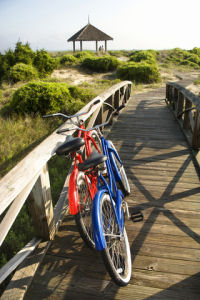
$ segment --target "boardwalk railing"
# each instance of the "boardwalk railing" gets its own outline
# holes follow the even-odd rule
[[[185,88],[178,84],[174,82],[168,82],[166,85],[166,100],[171,106],[177,119],[183,130],[186,136],[191,147],[195,149],[199,149],[200,147],[200,98]]]
[[[5,214],[0,224],[0,245],[2,244],[21,209],[23,205],[28,198],[31,205],[30,213],[32,217],[37,237],[30,242],[7,263],[0,271],[0,284],[29,254],[29,253],[35,249],[41,240],[52,240],[59,225],[61,219],[66,212],[67,206],[67,187],[68,175],[59,199],[55,207],[53,208],[51,196],[51,188],[48,170],[48,162],[55,153],[55,151],[60,144],[65,141],[66,135],[59,135],[54,132],[30,153],[20,162],[5,176],[0,180],[0,215]],[[81,117],[85,121],[89,118],[88,128],[96,124],[101,123],[107,120],[110,114],[110,108],[102,103],[106,102],[111,104],[116,108],[128,101],[131,93],[131,82],[125,81],[115,85],[94,99],[80,110],[80,112],[85,112],[94,100],[100,99],[100,103],[92,107],[89,113]],[[65,122],[60,128],[70,128]]]

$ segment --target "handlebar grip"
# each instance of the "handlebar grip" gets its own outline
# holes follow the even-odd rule
[[[96,100],[93,102],[93,105],[95,105],[99,103],[100,103],[100,99]]]
[[[50,115],[45,115],[41,117],[43,118],[47,118],[54,117],[54,114],[48,114]]]

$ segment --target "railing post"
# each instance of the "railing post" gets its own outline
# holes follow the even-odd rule
[[[192,138],[192,147],[198,149],[196,148],[200,148],[200,126],[199,113],[197,110],[194,114],[194,128]]]
[[[184,115],[183,128],[186,129],[190,129],[190,122],[189,113],[191,112],[187,111],[184,113]],[[185,110],[191,108],[192,106],[192,102],[188,99],[186,97],[185,106]]]
[[[178,98],[177,109],[176,114],[177,118],[179,118],[179,114],[183,111],[184,101],[184,97],[182,93],[180,91],[178,94]]]
[[[53,208],[50,187],[50,183],[48,169],[47,165],[45,165],[42,169],[42,171],[31,192],[29,196],[28,206],[29,206],[30,213],[32,217],[34,228],[37,236],[42,238],[45,240],[51,240],[54,238],[55,232],[55,224],[53,212]]]
[[[114,106],[116,110],[120,105],[120,89],[119,89],[115,92],[114,97]]]

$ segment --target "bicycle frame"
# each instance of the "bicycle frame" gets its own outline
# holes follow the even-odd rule
[[[79,211],[79,205],[80,201],[79,199],[79,195],[77,192],[77,185],[76,187],[77,182],[77,178],[79,170],[78,169],[77,162],[82,163],[83,161],[81,154],[77,152],[73,153],[72,156],[75,160],[73,170],[70,176],[69,183],[69,204],[70,214],[72,215],[76,215]],[[89,157],[91,153],[91,142],[100,154],[101,151],[98,148],[94,140],[91,135],[91,131],[88,132],[79,130],[78,135],[78,137],[82,137],[85,141],[86,156]],[[87,186],[91,199],[93,199],[95,194],[96,194],[97,188],[97,176],[95,173],[91,174],[92,173],[88,174],[85,173],[85,178]],[[85,129],[83,124],[81,124],[79,129]],[[88,179],[89,178],[91,182],[91,187],[88,180]]]
[[[100,201],[103,193],[108,193],[111,201],[113,210],[118,224],[120,233],[119,238],[123,232],[123,228],[124,224],[123,219],[122,200],[124,196],[121,190],[117,188],[116,181],[118,181],[119,176],[118,170],[114,161],[111,154],[113,153],[118,161],[121,163],[121,161],[116,151],[111,147],[109,142],[103,136],[101,137],[103,152],[103,154],[109,158],[106,160],[108,180],[109,184],[105,179],[101,173],[98,177],[97,188],[97,192],[94,198],[93,203],[92,221],[93,225],[93,232],[96,249],[100,251],[104,249],[106,245],[105,240],[100,222],[101,222]]]

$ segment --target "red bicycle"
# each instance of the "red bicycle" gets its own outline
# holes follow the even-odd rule
[[[92,226],[91,213],[92,201],[97,191],[97,174],[95,171],[83,172],[79,170],[78,165],[83,163],[83,161],[89,157],[95,159],[95,156],[104,162],[105,158],[103,154],[99,156],[102,151],[101,141],[98,134],[95,130],[89,131],[85,131],[84,122],[80,118],[80,116],[88,113],[92,107],[101,101],[97,100],[92,103],[87,112],[77,114],[70,116],[60,113],[51,114],[43,117],[54,117],[59,116],[69,120],[78,130],[77,137],[67,136],[65,142],[57,148],[56,153],[58,155],[63,155],[69,158],[74,158],[73,169],[69,181],[69,204],[70,214],[73,215],[80,234],[85,243],[91,248],[95,248],[95,244],[93,239]],[[73,128],[63,129],[58,130],[57,133],[60,134],[68,131],[75,130],[74,126]],[[75,117],[76,121],[73,120]]]

